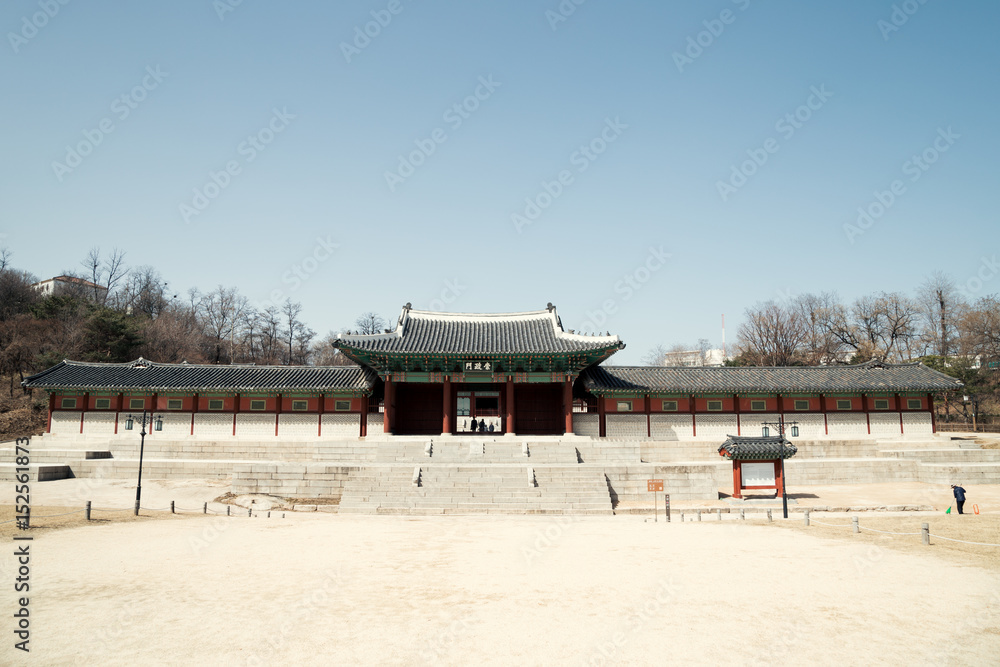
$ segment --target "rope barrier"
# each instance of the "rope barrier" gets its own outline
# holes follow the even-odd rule
[[[983,543],[967,541],[958,539],[945,537],[938,535],[931,534],[930,537],[939,539],[943,539],[949,541],[982,546],[1000,547],[1000,544]]]
[[[70,515],[71,514],[81,513],[86,511],[82,509],[78,510],[60,514],[52,515],[37,515],[31,514],[29,519],[37,519],[52,518]]]
[[[923,532],[905,532],[905,533],[889,531],[883,531],[859,525],[859,530],[869,531],[879,533],[886,534],[907,536],[916,535],[921,535]]]
[[[127,507],[129,508],[114,509],[92,508],[92,512],[94,511],[113,512],[130,511],[134,511],[134,507]]]
[[[823,522],[813,519],[810,514],[810,519],[811,523],[814,523],[820,525],[831,527],[851,527],[852,524],[831,524]]]

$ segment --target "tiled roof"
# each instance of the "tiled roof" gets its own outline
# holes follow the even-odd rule
[[[415,310],[404,306],[395,330],[389,333],[369,335],[341,334],[335,343],[337,347],[369,352],[447,354],[471,354],[568,353],[589,351],[621,346],[621,340],[617,335],[595,336],[577,334],[564,331],[555,308],[551,306],[545,310],[515,313],[487,314],[445,313]]]
[[[961,387],[961,383],[953,378],[918,363],[897,365],[870,362],[865,364],[844,366],[790,367],[640,367],[592,366],[582,374],[584,386],[590,392],[651,391],[689,393],[748,393],[759,392],[804,393],[924,391],[931,392]]]
[[[782,458],[789,458],[797,454],[797,447],[788,440],[778,436],[770,437],[760,437],[728,436],[728,438],[718,449],[719,453],[728,460],[772,460]]]
[[[147,391],[337,391],[369,391],[378,376],[369,369],[354,366],[334,367],[222,365],[202,365],[157,363],[141,359],[125,363],[90,363],[65,360],[46,370],[27,378],[23,383],[24,387],[47,389],[106,390],[137,389]]]

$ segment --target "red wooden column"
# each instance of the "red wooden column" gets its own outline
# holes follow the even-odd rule
[[[740,436],[741,434],[740,402],[738,393],[733,395],[734,407],[734,412],[736,413],[737,423],[737,435]]]
[[[452,432],[451,424],[452,404],[452,396],[450,376],[445,376],[443,380],[443,395],[442,426],[442,435],[450,435]]]
[[[695,395],[691,394],[693,395],[689,395],[689,408],[691,415],[692,419],[693,437],[697,437],[696,416],[696,408]]]
[[[510,434],[514,434],[515,430],[515,411],[514,388],[513,375],[508,375],[506,383],[506,424],[505,433]]]
[[[820,406],[820,410],[822,411],[824,419],[824,431],[825,435],[829,435],[828,424],[828,412],[827,399],[825,394],[821,394],[819,400]]]
[[[784,495],[784,479],[782,475],[782,466],[780,459],[774,462],[776,485],[776,497],[780,497]]]
[[[651,406],[650,395],[646,394],[644,397],[645,405],[645,409],[647,425],[647,437],[651,437]]]
[[[932,394],[928,392],[927,396],[928,408],[931,418],[932,426],[932,433],[936,433],[936,416],[934,408],[934,399]]]
[[[363,438],[367,436],[367,422],[369,406],[369,396],[362,394],[360,401],[361,405],[360,416],[360,437]]]
[[[279,393],[276,398],[275,421],[275,437],[277,437],[279,433],[279,424],[280,416],[282,409],[282,405],[283,395]]]
[[[237,415],[240,410],[240,395],[238,392],[234,397],[233,419],[233,423],[232,434],[235,438],[237,427]]]
[[[196,392],[193,397],[192,413],[191,418],[190,435],[193,436],[195,428],[195,415],[199,412],[199,407],[200,395]]]
[[[563,399],[565,420],[565,435],[573,435],[572,414],[573,403],[572,394],[572,382],[569,378],[564,381]]]
[[[599,426],[599,437],[607,437],[606,408],[606,398],[602,395],[598,395],[598,402]]]
[[[904,426],[902,400],[900,394],[896,392],[895,396],[896,404],[896,408],[899,413],[900,423],[900,429],[901,435],[904,434]]]
[[[868,395],[864,394],[862,396],[862,407],[865,413],[866,419],[867,429],[869,436],[871,433],[869,403]]]
[[[119,393],[117,396],[117,405],[115,417],[115,423],[114,432],[117,436],[118,432],[118,429],[120,414],[123,408],[123,393]]]
[[[318,415],[317,413],[318,420],[317,437],[322,437],[322,426],[323,416],[325,412],[325,402],[328,397],[324,394],[320,394],[318,398]]]
[[[89,399],[90,395],[87,391],[83,396],[82,406],[81,410],[80,427],[80,433],[82,434],[84,430],[84,418],[89,406]]]
[[[384,406],[383,419],[384,433],[392,433],[391,424],[393,397],[393,384],[391,375],[387,375],[385,380],[384,397]]]
[[[742,497],[741,489],[742,485],[741,465],[741,461],[733,461],[734,490],[733,497],[738,499]]]
[[[52,416],[56,402],[56,396],[55,392],[50,392],[49,397],[48,416],[46,432],[51,433]],[[117,427],[117,421],[116,424]]]
[[[782,395],[779,393],[776,394],[777,402],[777,406],[779,414],[779,422],[784,425],[784,404]],[[784,435],[783,433],[779,433],[779,435]]]

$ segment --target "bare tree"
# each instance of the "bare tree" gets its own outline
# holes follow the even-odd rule
[[[654,366],[663,365],[665,357],[667,353],[667,348],[662,344],[658,344],[648,351],[642,358],[643,363],[647,365]]]
[[[6,271],[10,264],[10,260],[12,253],[8,248],[4,247],[0,247],[0,272]]]
[[[287,352],[286,363],[290,365],[307,363],[310,349],[310,344],[315,332],[304,324],[299,318],[302,308],[301,304],[287,299],[281,308],[283,328],[282,333],[287,345]]]
[[[234,355],[234,342],[241,315],[248,305],[248,300],[237,292],[237,288],[226,288],[220,285],[212,292],[203,296],[192,293],[192,300],[197,299],[197,311],[201,317],[206,335],[213,347],[211,358],[216,364],[222,361],[225,345],[228,341],[229,353],[228,361],[232,363]]]
[[[952,279],[942,272],[935,272],[917,289],[916,302],[919,309],[922,332],[920,338],[924,354],[931,353],[944,357],[949,355],[954,346],[958,323],[966,306],[960,292]]]
[[[368,335],[382,333],[387,325],[386,321],[379,315],[373,312],[366,312],[357,318],[355,323],[358,328],[358,333]]]
[[[106,305],[107,300],[115,291],[119,283],[127,273],[127,268],[124,263],[125,252],[115,247],[107,258],[102,258],[100,247],[94,246],[81,263],[85,270],[85,278],[93,284],[90,288],[91,295],[94,301],[100,305]]]
[[[802,317],[796,309],[782,306],[772,300],[747,309],[744,314],[745,318],[738,331],[738,348],[743,358],[755,365],[786,366],[800,362],[800,351],[808,336],[808,330]]]
[[[357,364],[332,345],[337,340],[337,334],[331,331],[322,339],[315,343],[312,352],[312,359],[316,366],[356,366]]]

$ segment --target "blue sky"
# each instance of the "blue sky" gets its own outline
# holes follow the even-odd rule
[[[727,340],[733,343],[744,307],[809,291],[836,290],[846,301],[873,291],[912,291],[933,271],[944,271],[963,284],[999,249],[995,195],[1000,132],[996,123],[1000,4],[992,2],[731,2],[507,2],[388,0],[349,3],[183,0],[167,3],[102,3],[12,0],[0,6],[0,79],[5,93],[0,98],[0,237],[17,266],[43,278],[77,268],[90,246],[123,248],[131,265],[154,265],[178,292],[232,284],[257,303],[288,298],[302,302],[306,321],[320,334],[349,325],[370,309],[394,320],[402,304],[462,312],[531,311],[555,302],[566,328],[611,330],[629,343],[615,363],[637,363],[654,344],[720,339],[720,315],[727,315]]]

